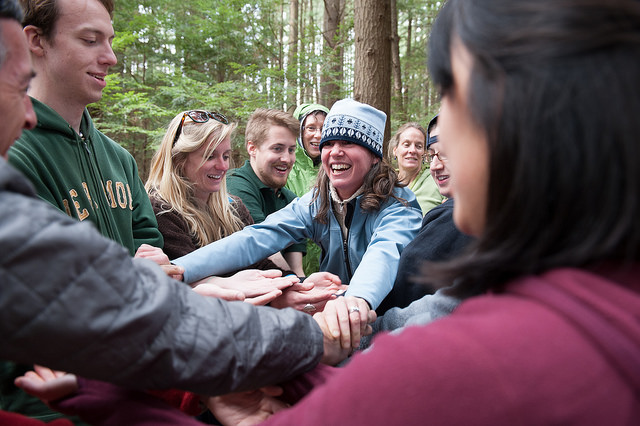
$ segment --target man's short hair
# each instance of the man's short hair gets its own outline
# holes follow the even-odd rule
[[[24,18],[22,22],[23,26],[33,25],[41,30],[43,38],[50,39],[52,33],[57,20],[59,16],[59,12],[56,0],[19,0],[25,13]],[[113,17],[114,4],[114,0],[98,0],[106,9],[111,17]]]
[[[16,0],[0,0],[0,18],[14,20],[20,23],[23,18],[23,14],[22,10],[20,6]],[[0,33],[0,68],[3,66],[6,55],[7,50],[1,31]],[[0,29],[2,24],[0,21]]]
[[[275,109],[271,109],[257,108],[249,118],[245,133],[245,144],[249,141],[253,142],[255,146],[259,146],[266,140],[269,129],[273,126],[280,126],[288,128],[295,138],[298,134],[300,126],[299,121],[294,118],[290,113]]]

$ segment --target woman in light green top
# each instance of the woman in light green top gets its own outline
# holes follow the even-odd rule
[[[426,152],[426,130],[419,124],[412,121],[401,126],[390,140],[389,145],[389,151],[392,157],[397,160],[399,179],[406,184],[408,188],[414,192],[422,210],[423,215],[432,208],[441,204],[444,198],[440,193],[436,184],[430,174],[428,165],[425,160]]]

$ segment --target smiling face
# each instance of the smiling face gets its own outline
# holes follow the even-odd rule
[[[54,27],[50,38],[39,38],[39,47],[35,52],[37,58],[39,87],[43,94],[39,99],[57,109],[60,104],[62,109],[78,108],[84,109],[86,105],[100,100],[103,90],[106,85],[105,78],[110,67],[116,64],[117,60],[111,46],[114,34],[109,13],[98,0],[57,0],[60,13]]]
[[[451,59],[453,82],[451,89],[443,94],[438,124],[440,131],[439,142],[431,147],[438,149],[447,157],[447,165],[451,174],[451,193],[455,200],[454,213],[455,224],[461,231],[470,235],[478,236],[483,232],[486,220],[486,214],[489,176],[489,155],[488,142],[484,132],[472,117],[468,104],[470,78],[473,62],[471,55],[457,38],[452,44]]]
[[[423,160],[425,153],[425,137],[421,131],[413,127],[410,127],[402,132],[398,139],[398,143],[394,149],[393,152],[397,159],[399,169],[402,174],[410,176],[414,175],[421,169]]]
[[[304,128],[302,132],[303,145],[309,157],[314,159],[321,155],[319,146],[321,139],[322,129],[326,116],[323,112],[319,112],[315,114],[309,114],[305,119]]]
[[[439,158],[439,156],[435,155],[440,153],[439,148],[439,143],[432,143],[428,149],[429,154],[433,157],[433,159],[430,164],[430,174],[438,186],[440,194],[445,197],[450,198],[452,195],[450,174],[446,163]],[[437,125],[434,125],[430,134],[431,137],[439,135],[439,129]]]
[[[249,153],[251,166],[258,177],[265,185],[275,190],[282,188],[286,184],[288,176],[295,161],[296,137],[287,127],[274,125],[268,130],[266,139],[258,145],[252,141],[247,141],[247,149]]]
[[[15,140],[19,138],[23,129],[30,129],[36,126],[36,116],[32,106],[31,101],[27,94],[27,89],[33,75],[26,40],[19,23],[13,19],[0,18],[0,28],[2,40],[5,48],[5,57],[0,69],[0,117],[2,117],[2,126],[0,126],[0,155],[6,159],[8,150]]]
[[[219,191],[229,167],[231,148],[231,141],[230,137],[225,138],[214,150],[207,158],[204,158],[209,147],[215,135],[211,135],[206,142],[197,150],[187,154],[187,158],[184,167],[184,175],[193,185],[196,197],[201,200],[206,202],[210,194]]]
[[[352,196],[362,185],[365,177],[373,165],[379,162],[379,158],[374,155],[371,151],[359,145],[345,141],[333,140],[324,143],[321,154],[322,166],[330,181],[340,197],[344,200]]]

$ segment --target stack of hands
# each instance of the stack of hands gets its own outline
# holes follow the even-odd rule
[[[204,296],[215,297],[231,301],[243,301],[256,305],[264,305],[269,304],[273,307],[280,308],[291,307],[311,314],[322,311],[329,300],[335,299],[337,293],[346,290],[346,286],[342,286],[340,278],[333,274],[326,272],[319,272],[312,274],[302,283],[296,276],[282,276],[282,272],[278,270],[264,270],[249,269],[238,272],[230,277],[208,277],[192,284],[193,290]],[[144,244],[136,252],[135,257],[148,259],[158,264],[171,277],[178,280],[182,279],[184,271],[182,267],[171,264],[167,255],[159,248]]]

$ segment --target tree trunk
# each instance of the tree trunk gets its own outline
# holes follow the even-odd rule
[[[410,73],[407,71],[407,67],[405,67],[405,75],[404,82],[407,89],[404,94],[403,100],[405,106],[413,104],[414,100],[413,98],[416,94],[414,90],[411,90],[412,86],[412,81]],[[413,15],[411,11],[409,11],[408,16],[407,31],[406,48],[405,57],[405,61],[410,61],[412,52],[412,37]],[[419,92],[417,96],[420,96]]]
[[[323,56],[327,65],[321,74],[320,87],[320,97],[321,103],[329,106],[341,98],[341,88],[338,82],[343,82],[343,69],[344,51],[342,43],[342,36],[340,28],[344,14],[345,4],[345,0],[324,0],[325,7],[323,27]]]
[[[283,71],[282,77],[278,76],[277,78],[279,85],[275,85],[274,96],[274,100],[276,105],[280,104],[279,109],[285,110],[286,96],[284,91],[285,87],[285,75],[286,71],[284,68],[284,25],[285,19],[284,4],[280,2],[280,7],[278,20],[282,24],[277,25],[278,35],[277,46],[278,44],[278,56],[276,69],[279,71]]]
[[[369,104],[385,112],[389,118],[390,113],[391,83],[391,21],[390,0],[355,0],[354,15],[355,49],[354,84],[354,99]],[[384,152],[386,152],[386,147],[390,132],[390,120],[387,119],[384,139],[385,143]]]
[[[298,33],[299,5],[298,0],[290,0],[289,9],[289,27],[290,31],[289,38],[288,61],[287,68],[287,108],[292,111],[296,106],[297,95],[299,90],[298,69],[298,49],[299,37]]]
[[[391,16],[391,29],[392,33],[391,44],[392,73],[393,79],[393,88],[394,112],[400,122],[406,122],[406,111],[403,100],[403,93],[402,76],[399,47],[398,24],[398,17],[397,4],[396,0],[390,0]]]

